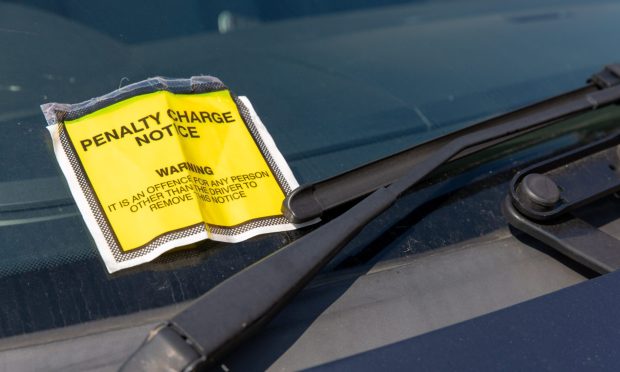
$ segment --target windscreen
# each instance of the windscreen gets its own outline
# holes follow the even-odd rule
[[[95,3],[73,0],[0,2],[0,168],[0,338],[137,312],[193,299],[227,277],[299,236],[304,231],[263,235],[240,244],[206,242],[164,256],[154,262],[112,275],[107,273],[56,163],[40,105],[49,102],[77,103],[153,76],[176,78],[204,75],[218,76],[235,94],[248,96],[301,184],[318,181],[482,120],[582,85],[584,77],[619,56],[609,44],[597,41],[618,23],[620,5],[610,2],[516,1],[512,2],[371,0],[357,1],[306,0],[290,2],[246,0],[129,2],[117,0]]]

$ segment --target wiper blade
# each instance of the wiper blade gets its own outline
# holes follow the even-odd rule
[[[326,264],[369,222],[392,205],[399,196],[417,183],[438,167],[456,156],[489,143],[496,143],[507,137],[511,137],[568,115],[605,106],[620,100],[620,65],[609,66],[592,81],[592,85],[564,96],[567,100],[560,100],[557,104],[549,105],[549,101],[542,102],[546,107],[539,109],[529,108],[530,114],[506,120],[454,137],[436,148],[420,161],[404,170],[401,176],[386,186],[380,186],[368,196],[343,214],[259,261],[226,280],[199,298],[194,303],[164,324],[152,331],[142,345],[123,365],[122,370],[131,371],[188,370],[203,367],[217,360],[243,339],[269,320]]]
[[[456,139],[469,135],[480,136],[485,129],[515,122],[515,131],[510,135],[506,135],[494,140],[484,141],[454,154],[450,161],[458,159],[508,140],[514,137],[550,124],[561,118],[584,111],[600,107],[605,104],[601,98],[608,94],[612,99],[615,93],[607,89],[620,83],[620,64],[614,64],[605,67],[602,71],[592,76],[589,84],[581,88],[479,123],[427,142],[328,179],[313,184],[300,186],[284,202],[283,211],[286,217],[293,222],[300,223],[319,217],[325,212],[366,195],[380,187],[387,186],[406,173],[412,167],[425,160],[428,155],[435,156],[436,151],[447,146]]]

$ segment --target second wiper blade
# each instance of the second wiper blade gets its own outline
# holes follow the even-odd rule
[[[259,261],[226,280],[199,298],[189,307],[150,333],[146,340],[121,368],[126,371],[182,371],[200,368],[217,360],[243,339],[268,321],[326,264],[373,219],[392,205],[399,196],[424,178],[435,169],[458,154],[484,144],[489,143],[523,132],[524,128],[533,127],[569,114],[604,106],[620,100],[620,84],[587,93],[584,98],[563,103],[556,107],[534,112],[529,116],[511,120],[457,137],[430,153],[418,163],[411,167],[399,178],[388,186],[379,188],[343,214]]]
[[[501,136],[492,140],[482,141],[475,145],[454,154],[449,160],[455,160],[543,126],[569,115],[604,106],[614,101],[615,91],[609,90],[620,83],[620,64],[607,65],[601,72],[592,76],[590,84],[571,92],[560,95],[532,105],[479,123],[368,164],[328,179],[298,188],[288,196],[283,205],[283,212],[291,222],[301,223],[319,217],[326,211],[366,195],[380,187],[390,184],[403,175],[412,167],[425,160],[427,156],[435,156],[436,152],[459,138],[466,136],[484,136],[484,131],[488,128],[501,126],[505,128],[512,127],[512,133]]]

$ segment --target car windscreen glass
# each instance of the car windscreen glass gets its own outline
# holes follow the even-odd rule
[[[0,2],[0,44],[4,52],[0,64],[0,125],[4,131],[0,141],[0,267],[1,287],[0,336],[9,336],[140,311],[192,299],[233,273],[298,236],[299,232],[261,236],[239,245],[206,242],[192,250],[164,256],[157,262],[114,275],[107,275],[55,162],[39,105],[46,102],[78,102],[152,76],[187,77],[206,73],[221,78],[235,93],[249,97],[301,183],[317,181],[481,120],[583,85],[583,79],[605,62],[618,59],[612,48],[595,40],[617,23],[620,7],[613,2],[565,3],[530,1],[494,3],[484,1],[464,2],[348,1],[344,2],[306,1],[288,4],[245,0],[233,1],[169,3],[160,0],[145,6],[116,1],[93,5],[74,1]]]

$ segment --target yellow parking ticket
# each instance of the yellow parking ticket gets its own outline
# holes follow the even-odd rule
[[[115,271],[149,261],[173,248],[206,239],[228,242],[238,242],[262,233],[289,230],[297,227],[282,216],[281,207],[284,198],[298,185],[290,169],[247,98],[234,96],[217,78],[202,76],[189,79],[154,78],[128,86],[101,97],[73,105],[53,103],[42,106],[52,138],[55,154],[82,215],[94,239],[109,272]]]

